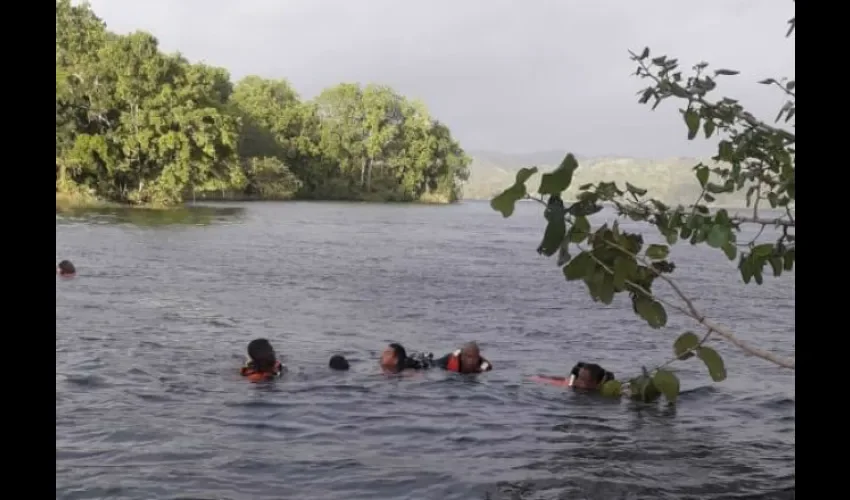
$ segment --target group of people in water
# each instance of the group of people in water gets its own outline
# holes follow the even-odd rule
[[[432,368],[439,368],[447,371],[466,374],[481,373],[492,370],[492,364],[481,356],[479,346],[474,342],[469,342],[461,348],[438,359],[434,359],[433,354],[409,353],[400,343],[390,343],[379,357],[379,364],[383,372],[389,374],[407,373]],[[248,358],[240,373],[253,382],[269,381],[282,376],[287,369],[279,360],[273,347],[267,339],[259,338],[251,341],[247,348]],[[329,367],[334,370],[343,371],[350,369],[350,364],[344,356],[336,354],[329,360]]]
[[[434,359],[433,354],[414,353],[408,354],[405,348],[399,343],[391,343],[382,352],[378,362],[382,371],[387,374],[397,374],[414,372],[434,368],[461,374],[480,374],[494,369],[492,363],[481,355],[480,349],[476,342],[468,342],[460,348],[440,358]],[[247,348],[248,358],[240,373],[251,382],[270,381],[282,376],[286,371],[286,367],[281,363],[269,341],[263,338],[251,340]],[[549,376],[540,376],[531,377],[534,381],[589,391],[596,391],[607,381],[614,379],[614,375],[598,365],[580,362],[575,365],[567,377]],[[334,370],[344,371],[350,369],[350,364],[344,356],[337,354],[330,358],[329,367]]]
[[[383,351],[379,359],[379,366],[385,374],[404,374],[434,368],[461,374],[477,374],[487,372],[493,369],[492,363],[482,356],[478,345],[474,342],[468,342],[460,348],[435,360],[433,354],[409,353],[400,343],[391,343]],[[280,377],[286,372],[286,367],[279,359],[270,342],[262,337],[251,341],[247,348],[248,359],[240,371],[241,375],[252,382],[261,382],[270,381]],[[614,374],[595,364],[579,362],[572,369],[566,377],[540,375],[532,377],[533,381],[588,391],[597,391],[606,382],[614,379]],[[72,278],[76,276],[76,268],[69,260],[62,260],[57,267],[57,274],[62,278]],[[350,369],[350,364],[344,356],[338,354],[330,357],[329,366],[332,370],[344,371]]]

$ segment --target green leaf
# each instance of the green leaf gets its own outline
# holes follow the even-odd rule
[[[721,248],[726,255],[729,260],[734,260],[737,254],[737,248],[734,243],[727,241]]]
[[[574,258],[563,268],[563,272],[567,281],[573,281],[585,278],[586,276],[590,276],[595,271],[596,264],[589,252],[583,251]]]
[[[540,195],[553,194],[560,194],[569,187],[572,181],[574,171],[578,168],[578,162],[572,154],[567,154],[557,169],[550,173],[543,174],[538,192]]]
[[[527,168],[522,168],[517,172],[515,180],[515,184],[523,184],[531,177],[538,172],[538,167],[525,167]],[[544,194],[543,192],[539,194]]]
[[[708,245],[714,248],[721,248],[729,242],[729,230],[727,227],[720,225],[713,225],[709,231],[706,240]]]
[[[712,183],[708,183],[705,187],[708,192],[714,194],[720,194],[732,191],[725,186],[720,185]]]
[[[678,240],[678,234],[675,230],[675,229],[666,233],[665,236],[666,240],[669,245],[674,245]]]
[[[698,346],[699,342],[698,336],[692,332],[688,331],[679,336],[674,343],[673,347],[674,353],[679,360],[684,360],[694,356],[692,351]]]
[[[716,224],[724,226],[728,226],[731,223],[728,213],[726,209],[721,209],[716,212],[714,219]]]
[[[626,183],[626,187],[628,192],[636,196],[642,196],[646,194],[648,190],[634,186],[627,182]]]
[[[772,268],[774,277],[778,277],[781,276],[783,268],[783,258],[779,256],[772,256],[769,258],[769,262]]]
[[[703,197],[704,198],[706,202],[711,203],[717,200],[711,195],[706,193]]]
[[[601,395],[607,397],[620,397],[622,394],[622,382],[615,380],[609,380],[602,384],[599,390]]]
[[[658,388],[669,402],[675,403],[680,392],[680,382],[677,376],[673,372],[659,369],[656,372],[653,377],[653,385]]]
[[[732,76],[736,75],[740,73],[739,71],[726,69],[717,69],[719,70],[715,70],[715,75],[720,76],[718,75]]]
[[[571,256],[569,253],[569,241],[565,238],[560,245],[557,259],[557,263],[558,267],[562,267],[570,260]]]
[[[724,363],[719,354],[714,349],[703,346],[697,349],[697,355],[705,364],[713,381],[718,382],[725,380],[727,375]]]
[[[771,208],[776,208],[778,203],[778,195],[774,192],[770,192],[767,194],[767,198]]]
[[[772,255],[774,247],[770,242],[765,244],[761,244],[754,247],[751,252],[753,255],[759,258],[766,258]]]
[[[594,301],[600,301],[608,306],[612,303],[615,292],[613,284],[613,276],[601,267],[595,267],[592,274],[584,277],[585,284],[587,285],[589,293]]]
[[[696,168],[696,175],[701,187],[705,187],[705,186],[708,181],[709,176],[710,172],[708,166],[702,165]]]
[[[515,184],[492,199],[490,204],[493,209],[500,212],[504,218],[510,217],[513,213],[515,209],[515,203],[521,199],[526,195],[526,188],[524,184]]]
[[[784,271],[791,271],[793,268],[795,260],[795,249],[792,248],[786,251],[785,255],[783,256],[784,266]]]
[[[585,240],[589,236],[591,227],[587,217],[583,216],[577,216],[569,232],[570,236],[570,241],[574,243],[579,243]]]
[[[617,257],[614,263],[613,286],[618,290],[624,290],[626,281],[631,279],[636,275],[638,266],[636,261],[630,256],[621,255]]]
[[[767,78],[769,79],[765,79],[758,82],[760,84],[768,85],[772,84],[777,83],[775,79],[771,78]]]
[[[684,119],[688,129],[688,139],[691,140],[695,138],[699,129],[700,121],[699,115],[694,109],[689,109],[684,112]]]
[[[643,60],[650,56],[650,51],[649,47],[645,47],[639,57],[640,60]]]
[[[739,269],[741,273],[742,279],[746,285],[751,281],[753,275],[753,266],[750,259],[744,257],[743,253],[739,262]]]
[[[636,295],[633,301],[637,313],[653,328],[660,328],[666,325],[667,321],[667,314],[662,304],[656,301],[641,295]]]
[[[566,232],[566,224],[562,214],[559,216],[552,216],[545,229],[543,240],[538,248],[538,252],[548,257],[552,256],[560,249],[561,245],[565,238]]]
[[[762,285],[763,283],[763,278],[762,269],[756,265],[754,264],[752,269],[753,273],[753,277],[755,281],[758,285]]]
[[[649,258],[653,260],[658,260],[665,259],[669,254],[669,247],[665,245],[655,244],[651,244],[646,250],[645,254]]]
[[[716,127],[714,121],[709,119],[704,122],[703,127],[704,132],[706,139],[710,138],[714,132]]]
[[[658,399],[661,393],[656,386],[655,386],[651,377],[645,375],[641,375],[629,381],[631,398],[645,403],[650,403]]]

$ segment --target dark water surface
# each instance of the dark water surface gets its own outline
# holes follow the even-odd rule
[[[306,203],[254,203],[240,213],[194,219],[183,225],[148,225],[119,216],[56,216],[57,258],[74,261],[81,277],[56,283],[56,498],[167,499],[585,499],[788,498],[795,479],[795,376],[719,343],[730,378],[713,386],[698,359],[677,364],[685,393],[675,408],[603,401],[523,380],[534,373],[564,374],[577,360],[595,360],[624,378],[669,357],[674,337],[693,324],[671,312],[669,328],[654,331],[634,316],[626,296],[609,306],[592,303],[582,284],[564,282],[553,260],[535,255],[544,223],[539,205],[524,205],[507,221],[482,202],[447,207]],[[794,353],[794,274],[744,288],[733,264],[717,250],[679,245],[673,250],[682,284],[698,298],[698,306],[748,340],[785,354]],[[475,338],[497,369],[476,379],[436,372],[397,380],[377,374],[376,355],[388,341],[400,341],[409,349],[443,353]],[[267,336],[282,354],[293,372],[275,385],[251,385],[237,375],[248,340]],[[329,373],[326,361],[336,351],[353,361],[351,373]]]

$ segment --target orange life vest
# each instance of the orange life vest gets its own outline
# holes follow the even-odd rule
[[[461,373],[461,350],[455,350],[449,357],[446,367],[447,371]],[[481,361],[478,368],[477,372],[483,372],[488,371],[492,369],[492,365],[485,359],[481,358]]]
[[[254,368],[252,363],[249,363],[242,367],[240,371],[241,375],[247,377],[249,381],[256,383],[259,382],[271,380],[280,376],[282,371],[282,366],[280,362],[276,360],[273,371],[267,372],[260,371]]]

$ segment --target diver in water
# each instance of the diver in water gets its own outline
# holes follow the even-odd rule
[[[70,278],[75,277],[76,273],[75,266],[68,260],[62,260],[57,267],[57,274],[61,277],[66,278]]]
[[[435,361],[435,365],[447,371],[466,374],[481,373],[492,370],[494,366],[489,361],[481,356],[479,347],[476,342],[469,342],[461,348]]]
[[[532,377],[532,380],[558,386],[562,386],[589,391],[597,391],[605,382],[616,379],[614,374],[606,370],[597,364],[579,362],[571,369],[569,377],[541,376]]]
[[[347,371],[350,367],[349,363],[345,357],[341,355],[333,355],[330,359],[329,363],[329,367],[333,370],[340,371]]]
[[[433,363],[433,354],[416,354],[408,355],[404,347],[398,343],[392,343],[382,352],[379,363],[382,369],[386,373],[399,373],[405,370],[420,370],[429,368]]]
[[[247,349],[248,359],[245,365],[240,370],[241,375],[247,378],[252,382],[258,382],[272,380],[281,376],[286,369],[277,358],[276,354],[269,341],[263,338],[259,338],[251,341],[248,345]]]

